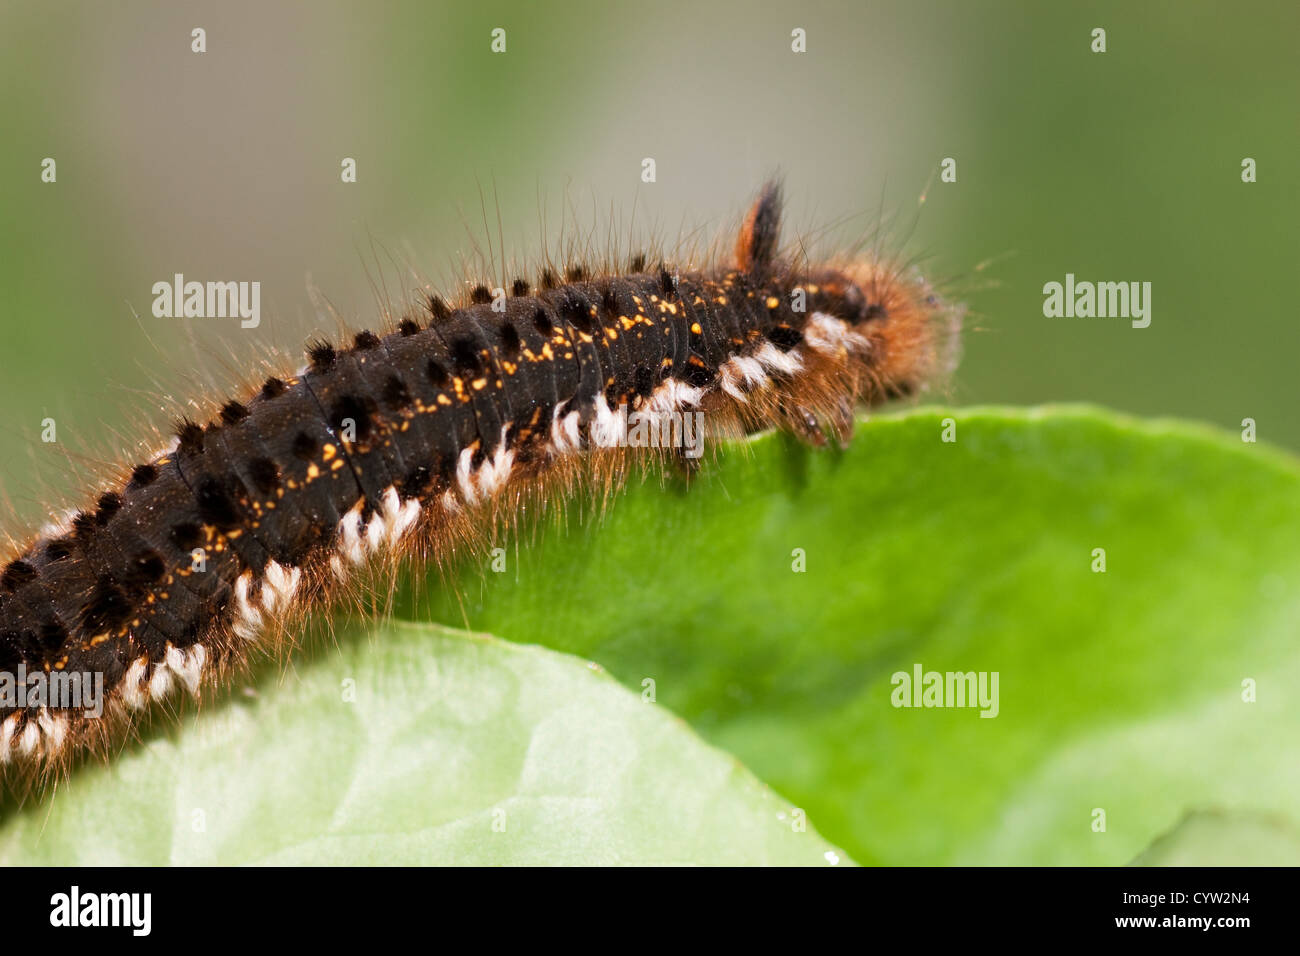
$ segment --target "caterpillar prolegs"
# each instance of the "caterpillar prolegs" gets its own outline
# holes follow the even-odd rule
[[[0,698],[0,761],[42,768],[121,740],[140,709],[172,692],[220,688],[258,646],[283,646],[305,614],[324,605],[364,566],[381,556],[427,557],[471,536],[476,523],[510,518],[529,500],[565,495],[583,473],[616,479],[646,450],[629,440],[632,427],[661,424],[660,436],[680,434],[667,424],[686,413],[697,417],[712,440],[780,426],[813,443],[849,436],[855,409],[922,390],[953,362],[959,316],[923,279],[861,254],[814,265],[780,251],[781,190],[773,183],[762,190],[739,232],[732,261],[676,267],[635,257],[623,271],[544,270],[535,288],[520,278],[507,290],[478,286],[456,303],[433,296],[384,334],[360,331],[346,347],[314,344],[305,367],[224,404],[209,423],[183,420],[170,447],[126,472],[89,507],[44,532],[5,563],[0,579],[0,671],[20,693]],[[103,683],[103,712],[95,714],[54,692],[75,676]],[[690,464],[678,442],[657,442],[650,455]],[[42,677],[44,693],[25,694]]]

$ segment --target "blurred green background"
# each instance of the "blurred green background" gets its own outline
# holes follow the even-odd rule
[[[603,249],[610,220],[622,236],[655,227],[669,242],[698,226],[706,237],[731,222],[769,171],[785,172],[792,224],[810,229],[851,216],[833,235],[846,240],[874,227],[882,208],[892,224],[890,242],[969,303],[971,332],[950,399],[961,403],[1089,400],[1144,415],[1173,414],[1233,428],[1254,417],[1261,439],[1300,449],[1292,376],[1300,341],[1290,293],[1300,202],[1297,186],[1300,6],[1271,3],[653,3],[5,3],[0,6],[0,211],[0,481],[5,509],[30,529],[104,460],[147,451],[190,396],[336,325],[321,299],[352,324],[373,323],[385,295],[399,299],[420,280],[451,281],[485,244],[484,209],[495,244],[498,211],[510,256],[536,255],[568,219],[569,234]],[[179,271],[194,279],[261,281],[263,327],[244,332],[235,321],[154,319],[151,286]],[[1088,279],[1151,281],[1153,324],[1140,331],[1117,319],[1045,319],[1041,287],[1069,272]],[[944,156],[958,160],[957,183],[936,180]],[[340,183],[342,158],[357,159],[359,182]],[[640,161],[655,157],[659,181],[640,184]],[[58,443],[39,442],[44,416],[57,419]],[[1108,52],[1090,53],[1090,30],[1107,29]],[[208,52],[190,53],[190,30],[206,28]],[[507,29],[507,53],[491,54],[489,31]],[[40,182],[40,162],[57,159],[58,184]],[[808,53],[790,52],[792,28],[807,30]],[[1258,183],[1240,182],[1245,156],[1258,160]]]

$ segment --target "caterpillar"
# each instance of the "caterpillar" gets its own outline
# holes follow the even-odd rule
[[[148,705],[175,692],[218,693],[258,650],[291,648],[297,628],[378,560],[435,560],[489,522],[514,520],[534,503],[560,499],[582,481],[618,482],[636,460],[692,465],[691,454],[662,441],[648,452],[629,440],[629,415],[653,423],[697,415],[712,440],[783,427],[810,444],[849,440],[855,410],[920,392],[954,364],[961,313],[918,275],[863,253],[813,264],[780,246],[782,190],[775,180],[761,189],[736,237],[733,252],[698,265],[632,258],[623,269],[543,269],[536,285],[518,278],[508,290],[476,286],[452,302],[433,293],[382,334],[358,331],[347,345],[312,342],[302,370],[274,377],[217,407],[210,422],[182,419],[170,444],[150,459],[124,468],[87,508],[58,521],[5,560],[0,575],[0,674],[46,680],[45,697],[0,696],[0,762],[40,770],[63,767],[81,752],[107,754],[126,738]],[[100,713],[79,709],[52,691],[76,674],[103,684]]]

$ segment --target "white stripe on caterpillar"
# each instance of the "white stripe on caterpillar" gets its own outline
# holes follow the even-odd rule
[[[842,351],[867,351],[871,344],[866,337],[851,330],[846,322],[825,313],[816,312],[810,317],[804,332],[805,338],[811,347],[820,351],[837,354]]]

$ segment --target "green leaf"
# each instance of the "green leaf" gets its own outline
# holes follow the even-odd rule
[[[1300,585],[1300,473],[1291,458],[1186,424],[1132,421],[1091,408],[923,410],[862,425],[848,452],[807,451],[776,435],[724,450],[685,492],[654,479],[636,482],[607,509],[578,506],[507,547],[507,573],[490,574],[487,552],[469,557],[454,591],[428,587],[414,605],[420,614],[595,659],[631,688],[654,679],[659,700],[811,814],[821,831],[861,862],[909,863],[1125,864],[1197,807],[1246,808],[1300,820],[1300,655],[1296,654]],[[925,670],[998,672],[1000,713],[987,720],[971,709],[893,708],[892,674]],[[942,420],[956,419],[957,442],[941,442]],[[1106,549],[1106,572],[1092,571],[1096,548]],[[806,554],[806,572],[791,571],[795,548]],[[1254,681],[1257,702],[1244,701],[1243,681]]]
[[[45,804],[11,818],[0,832],[0,862],[7,864],[591,864],[595,863],[824,864],[848,861],[813,831],[796,829],[797,813],[732,759],[701,743],[683,722],[619,686],[592,664],[548,651],[426,626],[392,623],[360,636],[344,636],[339,648],[275,681],[262,681],[254,697],[239,697],[126,754],[110,768],[87,768]]]
[[[1300,861],[1300,835],[1286,820],[1264,815],[1240,813],[1232,814],[1215,811],[1203,811],[1190,814],[1171,832],[1162,836],[1133,862],[1142,866],[1296,866]]]
[[[620,691],[561,657],[394,625],[343,643],[281,686],[262,680],[259,701],[236,700],[204,715],[197,725],[128,754],[111,773],[92,771],[0,832],[0,860],[116,861],[722,862],[848,859],[815,836],[789,828],[794,806],[861,863],[1158,863],[1172,851],[1157,840],[1203,808],[1299,833],[1300,715],[1291,692],[1300,682],[1295,623],[1300,606],[1300,470],[1290,458],[1188,425],[1125,420],[1094,409],[920,411],[863,425],[848,452],[808,451],[777,435],[721,450],[687,490],[655,479],[636,481],[613,502],[579,502],[513,542],[503,537],[466,559],[453,588],[431,587],[398,608],[598,660],[635,693]],[[977,709],[893,707],[894,674],[927,670],[998,673],[998,715],[983,719]],[[786,808],[742,771],[664,720],[664,706],[683,716],[709,741],[739,758],[794,805]],[[489,573],[491,545],[506,547],[506,573]],[[507,832],[486,837],[495,808],[506,808]],[[340,702],[339,682],[356,678],[358,702]],[[203,809],[206,832],[193,834],[194,809]],[[1094,571],[1098,547],[1106,550],[1106,572]],[[940,440],[951,416],[957,441]]]

